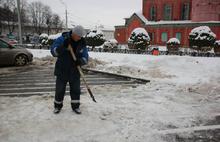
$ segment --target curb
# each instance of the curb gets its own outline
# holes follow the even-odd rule
[[[83,70],[88,72],[88,71],[92,72],[97,73],[105,74],[114,76],[124,78],[128,80],[133,80],[137,83],[142,83],[143,84],[151,82],[150,81],[150,80],[139,78],[129,76],[125,75],[124,75],[113,73],[102,71],[89,68],[82,68]]]

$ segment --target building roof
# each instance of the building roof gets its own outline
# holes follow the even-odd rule
[[[143,17],[145,16],[140,12],[136,12],[133,14],[136,14],[140,19],[142,21],[146,24],[149,22],[146,18],[147,17]]]
[[[220,24],[220,21],[208,21],[194,22],[190,21],[192,20],[188,20],[174,21],[164,21],[160,20],[162,21],[155,21],[157,22],[153,21],[149,21],[145,24],[148,25],[163,25],[178,24],[192,24],[207,23],[216,23]]]
[[[135,12],[135,14],[134,12],[130,18],[124,18],[127,20],[131,19],[133,16],[137,16],[147,27],[147,25],[151,26],[164,25],[181,25],[185,24],[183,25],[188,24],[218,24],[219,26],[220,22],[220,21],[208,21],[194,22],[190,20],[186,20],[170,21],[162,21],[164,20],[158,21],[148,21],[141,12]],[[114,27],[116,28],[121,28],[126,27],[127,24],[123,25],[120,25]]]

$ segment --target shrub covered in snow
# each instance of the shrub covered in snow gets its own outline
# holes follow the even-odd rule
[[[215,41],[215,45],[214,43],[215,47],[216,47],[220,48],[220,40]]]
[[[44,33],[42,33],[39,37],[40,43],[43,45],[47,45],[48,43],[48,35]]]
[[[51,45],[53,44],[54,40],[55,40],[63,34],[61,33],[56,33],[58,34],[50,35],[49,34],[48,40],[48,44]]]
[[[103,47],[105,49],[110,49],[117,48],[118,44],[117,40],[113,39],[111,39],[106,41],[105,40]]]
[[[215,42],[214,47],[214,51],[216,55],[220,55],[220,40],[219,40]]]
[[[92,30],[88,33],[86,34],[85,39],[88,46],[92,46],[92,50],[93,50],[95,46],[100,46],[105,42],[105,38],[103,33],[102,31],[98,29],[93,29],[95,30]]]
[[[133,30],[128,40],[128,44],[130,48],[140,49],[145,50],[150,43],[150,38],[147,32],[144,28],[137,28]]]
[[[42,39],[48,39],[48,35],[46,33],[42,33],[39,37]]]
[[[176,38],[172,38],[167,41],[167,45],[180,45],[180,41]]]
[[[197,50],[203,51],[207,51],[211,50],[215,42],[216,38],[216,36],[211,30],[208,26],[201,26],[196,28],[195,28],[190,32],[189,36],[189,40],[190,48]]]
[[[172,38],[167,41],[167,45],[168,53],[171,54],[177,54],[177,53],[179,50],[180,45],[180,41],[176,38]]]

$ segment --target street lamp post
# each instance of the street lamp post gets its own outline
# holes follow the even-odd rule
[[[61,4],[63,4],[65,7],[65,11],[66,25],[66,30],[68,30],[68,16],[67,7],[66,3],[62,0],[59,0]]]
[[[19,43],[22,44],[22,36],[21,23],[21,19],[20,14],[21,16],[20,7],[20,0],[17,0],[17,5],[18,19],[19,33]]]
[[[68,30],[68,21],[67,16],[68,18],[67,13],[67,6],[65,11],[66,15],[66,30]]]

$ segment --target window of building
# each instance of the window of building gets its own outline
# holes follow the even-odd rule
[[[150,39],[153,44],[154,42],[154,33],[149,33]]]
[[[152,21],[156,21],[156,7],[154,6],[153,5],[150,9],[150,20]]]
[[[177,34],[176,32],[176,37],[180,42],[181,40],[181,33],[179,32]]]
[[[166,42],[168,38],[166,31],[165,33],[164,31],[161,35],[161,40],[162,42]]]
[[[181,20],[189,20],[190,10],[190,4],[188,3],[184,3],[182,6],[181,16]]]
[[[171,5],[166,4],[164,7],[164,20],[172,20],[172,9]]]

